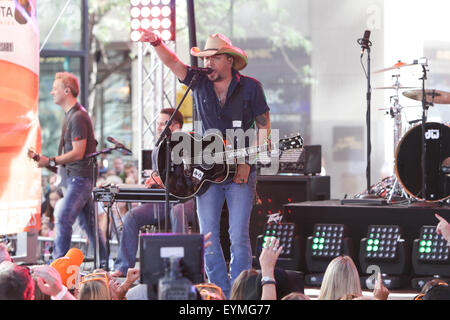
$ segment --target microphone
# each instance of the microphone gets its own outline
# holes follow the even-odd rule
[[[117,147],[115,148],[122,150],[123,155],[132,155],[132,151],[124,146],[123,144],[117,141],[117,140],[110,136],[108,136],[106,140],[112,143]]]
[[[371,32],[370,30],[365,30],[364,34],[362,39],[358,39],[358,45],[359,43],[362,47],[361,53],[361,57],[363,56],[364,52],[365,49],[369,49],[369,48],[372,44],[369,40]]]
[[[209,74],[213,72],[214,71],[210,68],[204,68],[192,66],[190,66],[190,69],[195,72],[199,74]]]

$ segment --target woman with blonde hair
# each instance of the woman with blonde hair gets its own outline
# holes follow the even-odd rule
[[[337,300],[344,296],[351,294],[357,296],[361,296],[362,292],[359,275],[356,267],[351,257],[347,256],[339,256],[332,260],[329,264],[325,272],[321,286],[318,300]]]
[[[106,273],[92,273],[83,277],[83,278],[80,284],[80,289],[78,295],[78,300],[112,300],[111,297],[109,285],[109,280]]]

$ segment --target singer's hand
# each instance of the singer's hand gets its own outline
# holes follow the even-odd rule
[[[158,38],[158,36],[152,31],[148,29],[144,29],[140,28],[139,30],[141,33],[141,41],[146,42],[155,42]]]

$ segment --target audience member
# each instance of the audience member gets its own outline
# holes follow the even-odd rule
[[[199,283],[201,284],[196,284],[195,286],[199,293],[203,301],[204,300],[227,300],[226,296],[225,295],[220,287],[212,283]]]
[[[413,299],[416,300],[424,300],[424,296],[433,288],[437,286],[448,286],[448,283],[440,279],[438,279],[437,278],[429,281],[422,286],[420,294],[419,294]]]
[[[55,189],[49,193],[48,200],[45,209],[41,214],[41,226],[40,235],[46,237],[52,237],[54,234],[54,227],[55,223],[54,210],[57,203],[59,199],[63,198],[63,194],[61,189]]]
[[[348,294],[353,294],[359,296],[363,295],[362,294],[359,275],[356,267],[350,256],[340,256],[333,259],[328,265],[323,278],[318,299],[321,300],[337,300]]]
[[[279,245],[279,240],[272,237],[272,240],[263,248],[259,259],[261,267],[260,271],[252,269],[243,270],[234,282],[231,291],[230,300],[273,300],[280,299],[292,291],[286,271],[274,267],[282,249]]]
[[[26,267],[22,266],[18,266],[13,263],[9,261],[5,261],[0,264],[0,300],[34,300],[35,283],[31,275],[30,269]]]
[[[449,285],[445,283],[441,283],[430,287],[427,291],[422,298],[422,300],[450,300],[450,286],[447,286]]]
[[[87,275],[83,277],[81,282],[78,296],[78,300],[112,300],[111,290],[107,276],[105,272],[101,272],[99,273],[92,273]]]
[[[12,262],[12,260],[8,251],[8,248],[6,244],[2,242],[0,244],[0,263],[4,262],[2,261],[7,261]]]
[[[282,298],[281,300],[310,300],[310,298],[306,295],[300,292],[292,292]]]
[[[129,162],[125,165],[124,169],[125,175],[125,183],[128,184],[139,184],[139,179],[138,170],[135,165],[131,162]]]
[[[115,157],[113,161],[113,163],[114,175],[119,176],[122,180],[121,184],[122,183],[124,183],[126,177],[124,167],[124,163],[122,158],[120,157]]]
[[[31,270],[36,277],[36,282],[39,288],[42,293],[51,296],[51,300],[75,300],[75,297],[68,291],[67,287],[63,285],[59,272],[54,268],[50,266],[44,265],[39,266],[33,266]]]
[[[64,257],[61,257],[53,261],[50,266],[56,269],[60,275],[62,283],[69,289],[75,288],[78,274],[79,268],[82,263],[84,259],[84,255],[80,249],[76,248],[71,248]]]

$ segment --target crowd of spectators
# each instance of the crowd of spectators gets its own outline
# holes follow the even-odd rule
[[[63,257],[53,261],[51,265],[21,266],[14,263],[8,253],[5,245],[0,242],[0,300],[30,300],[34,299],[51,300],[125,300],[132,299],[141,300],[148,299],[146,285],[138,283],[141,271],[137,268],[130,268],[124,281],[120,282],[108,272],[100,269],[87,274],[81,275],[78,268],[84,259],[81,250],[73,248]],[[233,285],[230,297],[225,296],[220,287],[212,283],[191,283],[197,294],[197,300],[311,300],[311,298],[296,289],[295,284],[290,281],[286,271],[275,267],[282,249],[278,239],[272,238],[262,250],[259,259],[261,270],[254,269],[244,270]],[[358,272],[352,258],[348,256],[340,256],[333,259],[327,266],[320,289],[318,300],[388,300],[389,290],[384,286],[381,273],[378,273],[375,286],[372,295],[363,295]],[[413,300],[450,300],[450,287],[447,282],[440,279],[433,279],[424,285],[420,293]],[[447,221],[439,216],[435,216],[440,220],[437,229],[449,241],[450,231],[450,226]],[[205,237],[205,247],[210,245],[208,233]]]

